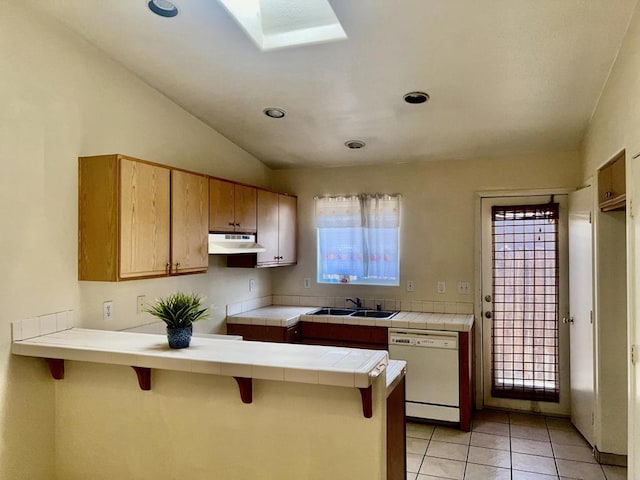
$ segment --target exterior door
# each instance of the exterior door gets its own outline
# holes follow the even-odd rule
[[[481,200],[482,216],[482,308],[483,402],[485,406],[558,414],[568,414],[570,406],[569,359],[568,329],[560,321],[568,312],[567,195],[546,195],[486,197]]]
[[[594,428],[593,417],[595,405],[594,372],[593,291],[593,244],[592,213],[593,195],[592,188],[589,186],[569,194],[569,251],[570,317],[563,319],[569,327],[570,339],[571,405],[571,416],[572,422],[590,443],[594,445]]]

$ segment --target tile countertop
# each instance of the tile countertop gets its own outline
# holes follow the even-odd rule
[[[19,355],[132,366],[228,376],[348,387],[367,388],[389,364],[387,351],[364,350],[335,347],[244,341],[193,337],[189,348],[173,350],[168,347],[166,337],[153,334],[73,328],[20,340],[13,340],[12,353]]]
[[[390,319],[379,319],[367,317],[335,316],[325,316],[307,315],[312,311],[316,310],[320,307],[313,307],[269,306],[245,312],[231,316],[227,316],[227,323],[234,324],[279,326],[286,327],[294,325],[300,321],[319,323],[328,323],[403,328],[408,328],[468,332],[473,327],[474,315],[415,312],[408,312],[402,311]]]

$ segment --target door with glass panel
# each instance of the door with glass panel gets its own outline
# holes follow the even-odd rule
[[[566,195],[535,195],[537,196],[482,198],[482,310],[483,398],[485,406],[565,414],[569,413],[570,390],[569,385],[568,337],[566,326],[559,320],[567,315],[568,299],[567,199]]]

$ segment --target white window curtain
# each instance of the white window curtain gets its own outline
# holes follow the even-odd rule
[[[376,194],[361,194],[363,195],[328,197],[315,197],[315,215],[318,234],[318,281],[322,283],[357,283],[391,285],[399,285],[399,245],[400,195]]]

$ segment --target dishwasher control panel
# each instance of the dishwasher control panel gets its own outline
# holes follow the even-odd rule
[[[423,332],[412,332],[399,330],[389,332],[389,345],[407,346],[433,348],[452,349],[458,349],[457,335],[450,335],[434,334]]]

